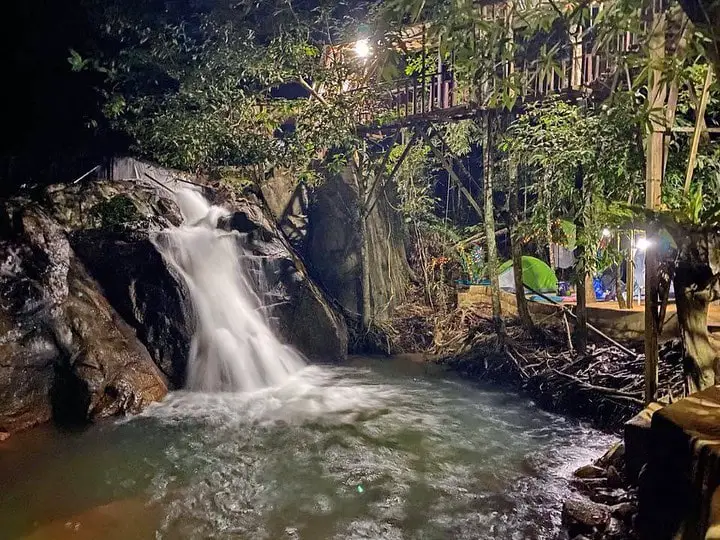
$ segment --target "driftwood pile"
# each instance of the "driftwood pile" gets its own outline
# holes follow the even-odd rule
[[[542,407],[555,411],[569,413],[592,420],[596,425],[612,429],[620,426],[643,408],[644,354],[630,355],[616,346],[598,341],[590,344],[586,353],[582,355],[570,350],[564,335],[539,328],[529,333],[517,322],[509,321],[505,343],[500,343],[495,335],[490,321],[485,320],[485,324],[474,329],[467,352],[448,356],[443,361],[460,372],[475,379],[485,379],[513,384],[528,392]],[[679,342],[669,342],[662,348],[659,369],[659,385],[663,399],[671,401],[682,397],[685,391]]]
[[[570,348],[568,333],[562,322],[562,312],[558,310],[556,327],[539,325],[530,333],[516,320],[506,320],[506,337],[501,344],[497,338],[491,318],[485,306],[454,307],[450,306],[428,306],[420,297],[396,309],[393,320],[372,323],[370,330],[351,332],[351,351],[378,354],[419,353],[438,357],[440,361],[469,378],[510,385],[526,392],[544,408],[586,418],[599,427],[610,429],[618,428],[643,407],[644,355],[637,354],[623,345],[617,346],[594,334],[585,354],[581,355]],[[659,379],[660,399],[671,402],[685,396],[681,343],[677,340],[666,343],[660,350]]]

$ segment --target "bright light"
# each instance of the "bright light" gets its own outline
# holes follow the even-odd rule
[[[608,238],[611,236],[611,232],[609,228],[604,228],[602,231],[602,236],[606,238]]]
[[[638,250],[642,251],[646,251],[652,244],[652,242],[651,242],[645,238],[639,238],[636,245]]]
[[[360,58],[368,58],[371,54],[371,48],[367,39],[361,39],[356,42],[354,48],[356,55]]]

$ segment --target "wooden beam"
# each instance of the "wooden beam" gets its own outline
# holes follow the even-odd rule
[[[650,66],[650,86],[648,95],[650,111],[650,125],[646,145],[646,207],[653,212],[660,207],[664,160],[664,126],[658,121],[657,114],[663,109],[666,99],[666,90],[662,74],[661,66],[665,51],[665,14],[661,11],[653,11],[652,32],[649,42]],[[655,400],[658,386],[658,363],[659,359],[658,338],[659,331],[658,296],[658,260],[656,247],[651,244],[645,252],[645,366],[644,372],[645,386],[645,402],[649,403]],[[657,236],[657,224],[651,221],[646,225],[646,238],[649,240]]]
[[[708,64],[706,76],[698,109],[696,112],[696,119],[686,173],[684,189],[686,195],[689,191],[694,172],[699,144],[700,137],[704,123],[704,118],[709,96],[709,89],[712,83],[713,77],[713,70],[712,65]]]
[[[465,187],[461,179],[452,166],[452,164],[442,152],[436,146],[429,135],[427,134],[425,129],[421,129],[423,138],[430,148],[435,156],[448,173],[450,178],[456,185],[471,206],[476,212],[478,216],[482,219],[483,215],[483,211],[475,200],[470,192]],[[468,176],[470,181],[472,178],[461,163],[460,168],[463,174]],[[435,130],[440,139],[442,139]]]
[[[696,128],[688,126],[676,126],[666,131],[666,133],[694,133]],[[720,133],[720,127],[706,127],[700,131],[706,133]]]

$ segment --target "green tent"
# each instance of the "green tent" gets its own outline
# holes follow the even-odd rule
[[[526,286],[531,288],[538,292],[547,293],[557,293],[558,281],[554,272],[546,263],[539,259],[531,256],[522,256],[522,265],[523,281]],[[515,289],[513,265],[512,260],[508,260],[500,266],[498,271],[499,277],[500,287],[504,289]]]

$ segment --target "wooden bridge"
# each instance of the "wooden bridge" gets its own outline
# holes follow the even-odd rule
[[[420,25],[403,32],[403,50],[422,54],[420,73],[383,82],[374,77],[365,77],[367,83],[355,85],[348,84],[345,91],[362,94],[365,103],[359,109],[357,121],[366,131],[382,127],[407,125],[421,121],[448,121],[469,117],[481,110],[496,108],[497,104],[487,99],[504,77],[511,76],[520,83],[515,90],[514,101],[518,103],[534,101],[551,96],[560,96],[571,100],[583,97],[600,98],[608,95],[613,87],[624,80],[616,61],[619,56],[632,51],[638,47],[637,37],[629,32],[616,36],[613,42],[598,46],[593,28],[573,28],[566,43],[561,43],[561,53],[551,69],[540,69],[538,58],[517,59],[496,67],[500,77],[493,77],[485,91],[486,97],[480,95],[483,84],[476,85],[473,91],[455,76],[453,55],[442,55],[436,47],[426,46],[427,27]],[[490,18],[504,16],[502,3],[483,7]],[[596,17],[601,4],[594,8]],[[354,44],[350,44],[345,50],[352,50]]]

